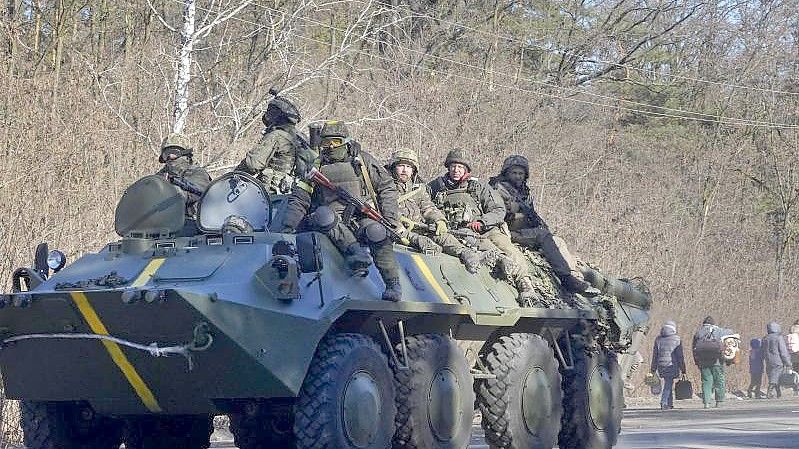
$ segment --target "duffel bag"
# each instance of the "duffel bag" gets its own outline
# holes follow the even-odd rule
[[[691,399],[693,396],[693,387],[691,382],[684,376],[676,382],[674,391],[675,399],[680,400]]]

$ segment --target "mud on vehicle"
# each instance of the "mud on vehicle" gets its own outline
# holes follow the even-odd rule
[[[270,231],[271,217],[281,213],[281,198],[270,198],[251,176],[231,173],[215,181],[201,198],[198,214],[199,235],[179,237],[184,224],[184,202],[179,190],[158,176],[145,177],[127,189],[116,210],[115,229],[122,238],[65,266],[63,254],[38,247],[33,266],[13,273],[13,292],[0,296],[0,366],[8,397],[22,400],[22,424],[28,449],[67,449],[130,448],[208,448],[212,416],[227,413],[239,448],[467,448],[477,404],[490,448],[610,448],[617,442],[623,404],[619,357],[631,351],[648,318],[649,295],[633,283],[586,270],[598,290],[592,298],[567,294],[547,269],[546,262],[532,254],[530,265],[538,269],[542,308],[519,308],[516,291],[484,269],[472,276],[457,259],[443,255],[424,255],[397,245],[395,251],[402,273],[403,302],[380,301],[383,284],[374,267],[366,278],[351,278],[341,255],[326,237],[314,232],[284,234]]]

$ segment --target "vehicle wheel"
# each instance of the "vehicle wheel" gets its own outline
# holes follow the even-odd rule
[[[453,339],[441,335],[429,334],[407,337],[406,342],[409,369],[402,369],[392,362],[397,396],[396,430],[393,441],[395,448],[418,449],[462,449],[468,446],[471,435],[475,396],[473,388],[473,379],[464,352]]]
[[[21,411],[21,425],[24,432],[24,442],[27,449],[118,449],[122,441],[122,423],[111,418],[102,417],[95,414],[91,407],[83,403],[22,401],[20,405]]]
[[[615,354],[603,351],[587,354],[582,343],[574,344],[575,365],[573,370],[564,371],[563,387],[564,391],[564,412],[562,429],[559,438],[559,447],[563,449],[608,449],[615,445],[621,428],[622,412],[624,407],[623,390],[623,380]]]
[[[260,407],[252,408],[246,405],[244,410],[229,414],[230,422],[230,430],[233,435],[236,446],[240,449],[285,449],[294,448],[293,413],[279,413],[267,404],[261,404]]]
[[[175,448],[192,449],[207,449],[210,445],[210,436],[213,432],[213,417],[209,415],[181,415],[177,416],[145,416],[134,418],[128,423],[128,429],[125,439],[126,449],[171,449]]]
[[[358,334],[338,334],[326,338],[320,343],[305,379],[296,403],[294,431],[298,449],[315,448],[357,449],[385,449],[389,447],[394,430],[394,421],[396,412],[395,393],[392,376],[387,360],[380,347],[371,337]]]
[[[477,403],[482,415],[482,424],[489,448],[539,449],[550,449],[556,445],[563,410],[562,405],[561,376],[552,349],[546,341],[536,334],[513,334],[501,338],[492,347],[492,351],[486,356],[486,366],[497,378],[480,380],[477,385]]]

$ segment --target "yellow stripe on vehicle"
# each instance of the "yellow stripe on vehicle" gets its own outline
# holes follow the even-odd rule
[[[443,302],[448,303],[452,303],[452,302],[443,289],[439,283],[435,278],[423,258],[420,254],[413,254],[412,257],[417,266],[424,277],[432,287],[435,292]]]
[[[119,368],[147,409],[153,413],[161,412],[162,410],[152,392],[127,358],[118,344],[105,340],[101,340],[112,359]],[[71,292],[71,296],[78,308],[81,314],[94,333],[102,335],[109,335],[108,330],[102,322],[84,293],[80,292]]]
[[[137,288],[145,285],[154,275],[157,270],[162,266],[166,259],[164,258],[157,258],[150,261],[144,269],[136,279],[131,285],[131,287]]]

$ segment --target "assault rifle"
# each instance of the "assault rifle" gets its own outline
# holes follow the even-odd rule
[[[416,222],[405,217],[401,217],[400,221],[409,227],[411,231],[418,229],[425,231],[425,233],[430,233],[434,234],[436,230],[436,225]],[[458,237],[480,237],[477,233],[468,228],[464,229],[452,229],[448,228],[447,233],[451,234]]]
[[[182,190],[199,197],[203,195],[204,191],[198,187],[193,183],[189,181],[184,178],[176,176],[172,174],[168,174],[164,175],[169,182]]]
[[[383,225],[390,234],[398,239],[404,238],[395,229],[395,225],[383,216],[380,211],[365,202],[354,196],[348,191],[334,184],[323,174],[318,169],[314,167],[306,175],[306,179],[315,183],[334,192],[342,201],[351,206],[367,217]]]
[[[545,222],[541,218],[535,211],[531,205],[519,194],[514,186],[514,191],[507,190],[513,197],[516,201],[523,215],[536,227],[547,227]]]

